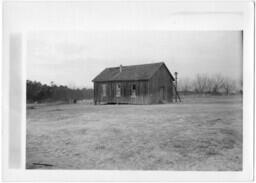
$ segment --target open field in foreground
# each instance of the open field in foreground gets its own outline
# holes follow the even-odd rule
[[[27,110],[27,168],[66,169],[107,169],[138,170],[236,170],[242,170],[242,101],[241,96],[233,96],[227,97],[221,96],[217,97],[186,98],[183,103],[173,104],[151,105],[106,105],[98,106],[82,104],[48,105],[37,106]]]

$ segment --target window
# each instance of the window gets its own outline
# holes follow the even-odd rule
[[[136,84],[133,84],[132,86],[132,90],[131,95],[132,97],[136,97]]]
[[[116,97],[120,97],[121,95],[121,85],[119,84],[117,84],[116,89]]]
[[[102,96],[105,97],[106,97],[106,84],[102,84]]]

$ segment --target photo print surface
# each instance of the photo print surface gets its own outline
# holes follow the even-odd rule
[[[185,171],[243,171],[243,157],[243,100],[243,43],[243,31],[137,31],[80,31],[43,30],[27,32],[26,40],[26,169],[57,169],[110,170],[162,170]]]

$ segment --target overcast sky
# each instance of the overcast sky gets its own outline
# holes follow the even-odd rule
[[[118,66],[121,64],[125,66],[129,65],[150,63],[157,62],[165,62],[171,73],[178,72],[180,78],[194,77],[198,73],[206,73],[210,75],[219,73],[237,80],[241,79],[242,71],[242,31],[159,31],[93,31],[89,32],[83,31],[40,31],[30,32],[27,36],[27,79],[39,81],[48,84],[52,81],[59,85],[60,84],[75,87],[92,87],[91,80],[105,68]]]

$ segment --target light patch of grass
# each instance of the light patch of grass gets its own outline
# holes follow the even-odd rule
[[[80,104],[76,104],[36,107],[36,109],[28,109],[27,114],[27,168],[54,169],[100,169],[141,170],[192,170],[229,171],[233,170],[237,171],[242,170],[242,101],[240,97],[234,96],[228,97],[220,96],[218,97],[211,97],[189,98],[182,103],[174,104],[152,105],[107,105],[99,106]],[[53,166],[44,166],[40,164],[49,164]]]

